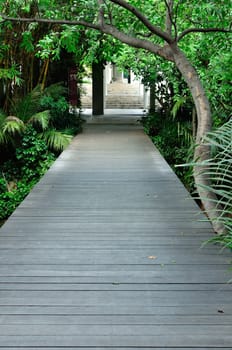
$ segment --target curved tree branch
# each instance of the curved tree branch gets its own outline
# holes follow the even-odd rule
[[[167,33],[162,30],[162,29],[158,27],[153,25],[148,19],[146,16],[145,16],[135,7],[123,0],[109,0],[113,3],[114,3],[127,10],[137,17],[140,21],[142,23],[149,29],[151,33],[156,35],[167,42],[168,43],[172,43],[173,41],[172,37]]]
[[[156,54],[161,57],[164,58],[169,61],[174,61],[173,55],[171,51],[169,46],[167,45],[163,47],[159,45],[157,45],[150,41],[145,39],[136,38],[129,35],[119,30],[115,27],[114,26],[105,24],[103,28],[99,29],[106,34],[108,34],[119,40],[124,43],[136,48],[140,48]]]
[[[91,23],[81,20],[76,21],[70,20],[69,20],[49,19],[36,17],[27,18],[25,17],[9,17],[5,15],[0,13],[0,18],[4,21],[19,22],[34,23],[32,22],[38,23],[57,24],[64,25],[62,24],[73,25],[82,25],[82,26],[98,30],[100,30],[100,25],[98,24]]]
[[[183,39],[183,37],[190,33],[198,32],[201,33],[218,32],[227,33],[231,33],[232,31],[232,30],[228,29],[220,28],[190,28],[185,30],[178,36],[177,41],[178,42]]]
[[[16,17],[18,18],[12,17],[8,17],[3,14],[0,14],[1,18],[5,21],[20,22],[25,22],[30,23],[34,22],[41,23],[53,24],[57,24],[64,25],[62,24],[73,25],[79,25],[84,26],[88,28],[94,29],[110,35],[124,43],[136,48],[140,48],[149,51],[158,55],[161,57],[173,62],[173,55],[168,45],[163,47],[155,44],[148,40],[133,37],[117,29],[115,26],[103,23],[103,26],[101,23],[97,24],[92,23],[81,20],[76,21],[74,20],[61,20],[40,18],[34,17],[35,18]]]
[[[174,21],[173,20],[173,4],[174,6],[173,0],[165,0],[165,4],[167,8],[166,19],[166,31],[171,37],[172,33],[172,25],[174,28],[176,34],[176,25]]]

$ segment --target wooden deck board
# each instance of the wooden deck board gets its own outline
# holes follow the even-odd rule
[[[213,233],[211,227],[196,205],[190,198],[183,186],[140,127],[123,125],[89,125],[83,134],[78,136],[47,173],[1,229],[0,238],[0,350],[28,349],[59,350],[75,349],[84,350],[96,349],[121,350],[132,349],[201,350],[232,349],[232,285],[228,282],[232,277],[231,266],[232,256],[230,251],[221,251],[219,247],[211,245],[201,246]]]

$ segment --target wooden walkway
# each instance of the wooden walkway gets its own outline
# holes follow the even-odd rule
[[[218,247],[209,245],[202,249],[200,244],[212,235],[210,225],[202,221],[203,217],[192,200],[188,198],[187,192],[139,126],[127,125],[88,125],[85,132],[77,137],[71,145],[60,157],[0,231],[0,349],[41,349],[58,350],[77,349],[111,349],[118,350],[139,349],[174,350],[232,349],[232,287],[227,283],[232,277],[230,266],[232,256],[230,252],[221,253]]]

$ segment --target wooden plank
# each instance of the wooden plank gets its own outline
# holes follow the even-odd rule
[[[217,259],[218,266],[219,264],[225,265],[231,263],[231,257],[230,253],[222,255],[212,250],[202,250],[197,248],[194,251],[189,248],[177,249],[174,247],[169,248],[145,249],[141,251],[137,250],[103,249],[94,250],[88,249],[84,250],[79,249],[78,252],[75,248],[65,249],[38,249],[5,249],[1,251],[0,258],[0,264],[32,264],[36,261],[37,264],[73,264],[123,264],[159,265],[164,264],[194,264],[198,266],[205,264],[215,264],[215,259]],[[152,256],[157,258],[148,258]]]
[[[104,349],[111,350],[121,350],[136,349],[143,350],[150,349],[163,350],[163,346],[162,348],[156,346],[146,347],[145,348],[140,346],[139,347],[135,346],[131,347],[118,347],[112,346],[102,347],[82,347],[76,346],[75,349],[84,350],[100,350]],[[43,347],[28,347],[27,345],[27,350],[34,350],[38,349],[49,350],[57,350],[57,347]],[[195,347],[181,347],[181,350],[194,350],[197,348]],[[73,347],[60,347],[59,345],[59,350],[62,350],[73,349]],[[9,347],[1,347],[0,346],[1,350],[9,350]],[[196,349],[201,350],[207,350],[210,348],[205,348],[199,347]],[[20,348],[16,347],[10,347],[11,350],[17,350]],[[167,347],[166,346],[164,350],[173,350],[173,348]],[[210,347],[211,350],[217,350],[218,348],[214,347]],[[223,349],[226,349],[231,350],[231,347],[223,347]]]
[[[1,305],[0,310],[0,315],[4,316],[9,315],[33,315],[36,320],[38,316],[43,315],[78,316],[82,315],[91,316],[100,315],[107,316],[111,315],[124,316],[155,316],[153,315],[162,316],[189,316],[194,318],[196,316],[207,316],[213,318],[220,315],[221,319],[225,316],[232,316],[232,307],[231,303],[224,303],[222,300],[220,303],[210,304],[190,304],[170,305],[166,306],[164,305],[133,305],[106,304],[102,305],[66,305]]]
[[[127,283],[116,280],[111,279],[111,281],[107,282],[106,281],[98,283],[93,281],[89,282],[86,281],[81,283],[77,283],[64,281],[60,282],[55,282],[51,283],[49,277],[49,282],[44,282],[40,281],[34,282],[29,280],[28,282],[14,282],[12,283],[4,281],[5,282],[0,282],[0,292],[3,291],[102,291],[100,292],[109,291],[130,291],[132,295],[132,293],[136,291],[166,291],[166,290],[174,292],[175,291],[192,291],[196,292],[203,291],[211,292],[213,291],[217,292],[221,289],[223,292],[227,291],[232,292],[232,286],[230,285],[226,286],[222,283],[213,284],[213,283],[202,284],[198,282],[193,284],[191,283],[161,283],[154,282],[154,283],[143,281],[139,283]]]
[[[151,325],[147,324],[143,325],[136,325],[126,324],[120,325],[116,324],[110,325],[106,324],[79,324],[78,327],[74,324],[50,324],[49,326],[42,324],[27,324],[27,326],[19,324],[0,324],[0,339],[4,336],[41,336],[41,337],[57,335],[62,336],[99,336],[115,336],[119,338],[125,336],[136,337],[140,336],[145,337],[153,336],[151,337],[163,336],[165,339],[167,335],[171,337],[175,337],[189,335],[193,336],[197,334],[201,336],[208,335],[208,336],[216,334],[219,338],[227,337],[232,340],[231,325],[193,325],[195,324],[187,325],[170,325],[166,324],[165,327],[162,325]]]
[[[231,326],[232,319],[232,315],[209,315],[205,316],[195,315],[127,315],[83,315],[61,314],[56,315],[52,314],[41,314],[37,315],[23,314],[17,315],[8,314],[0,315],[0,325],[18,325],[16,324],[25,325],[90,325],[135,325],[142,326],[140,325],[166,326],[177,325],[181,326],[186,325],[194,325],[199,327],[201,325],[218,325],[221,327],[224,325]]]
[[[15,283],[15,288],[17,288],[16,283],[20,283],[20,281],[24,281],[23,283],[50,283],[91,284],[122,284],[126,285],[125,288],[129,288],[126,284],[147,284],[149,285],[153,283],[157,284],[157,289],[160,288],[160,284],[167,284],[168,286],[176,284],[188,284],[199,285],[198,289],[202,289],[201,283],[208,285],[214,284],[220,289],[220,285],[229,281],[231,277],[231,274],[225,273],[222,269],[220,275],[220,270],[212,271],[207,273],[206,271],[198,274],[194,270],[190,271],[178,272],[173,273],[169,271],[149,273],[151,274],[145,273],[141,270],[136,273],[99,273],[88,271],[90,272],[81,273],[77,271],[65,270],[65,265],[62,272],[58,270],[45,271],[41,269],[29,270],[24,271],[24,268],[20,271],[9,271],[9,269],[2,270],[0,280],[1,285],[6,283],[6,288],[9,283]],[[225,289],[229,288],[226,284]],[[224,290],[224,284],[221,289]]]
[[[207,291],[174,291],[170,290],[158,291],[147,290],[143,291],[118,291],[115,287],[115,290],[107,291],[91,291],[87,290],[83,291],[75,291],[69,290],[65,291],[53,290],[55,291],[46,290],[30,291],[26,290],[0,291],[0,305],[42,305],[54,305],[52,306],[61,305],[67,306],[70,305],[76,306],[85,305],[108,305],[113,304],[122,305],[132,305],[148,306],[150,305],[157,306],[161,305],[166,306],[172,305],[177,306],[181,304],[201,305],[208,304],[212,305],[216,304],[220,305],[222,292],[221,287],[217,290]],[[227,304],[231,304],[231,291],[223,290],[223,303]]]
[[[223,349],[226,347],[231,347],[232,340],[232,336],[228,334],[221,334],[216,331],[208,334],[196,334],[191,332],[191,334],[172,334],[164,336],[164,335],[151,336],[133,335],[120,335],[122,336],[109,335],[91,336],[93,335],[83,336],[77,336],[73,335],[61,336],[57,334],[50,336],[40,336],[42,335],[34,336],[29,335],[27,336],[0,336],[0,342],[2,347],[6,346],[11,347],[30,347],[34,346],[41,347],[73,347],[77,348],[84,347],[133,347],[131,348],[149,347],[154,348],[154,344],[162,348],[172,347],[173,348],[194,347],[217,348]]]
[[[40,241],[31,240],[23,241],[16,238],[14,242],[13,238],[9,243],[9,239],[2,242],[0,241],[0,250],[9,249],[15,249],[16,244],[18,249],[58,249],[65,248],[63,249],[77,248],[75,249],[101,250],[105,250],[110,249],[115,250],[131,250],[154,249],[161,249],[164,247],[171,249],[176,246],[181,249],[188,249],[189,245],[190,246],[194,247],[199,250],[204,242],[203,240],[199,242],[195,240],[183,240],[182,244],[178,244],[178,241],[171,240],[164,242],[161,241],[161,244],[157,238],[157,245],[154,241],[144,243],[136,242],[130,242],[129,238],[120,242],[116,240],[108,241],[100,240],[94,240],[99,237],[92,236],[93,239],[89,238],[89,240],[83,242],[79,240],[77,236],[74,241],[73,237],[68,237],[64,239],[61,238],[54,241],[56,238],[54,235],[53,239],[47,240],[49,239],[40,239]],[[214,250],[214,247],[210,246],[206,250]]]

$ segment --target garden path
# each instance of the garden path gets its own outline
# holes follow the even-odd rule
[[[127,350],[132,349],[181,350],[232,349],[232,286],[226,282],[232,278],[230,269],[231,253],[212,245],[200,246],[213,234],[210,226],[194,202],[189,197],[185,189],[139,125],[91,124],[86,125],[83,134],[77,136],[0,230],[0,349],[82,350],[99,349]]]

